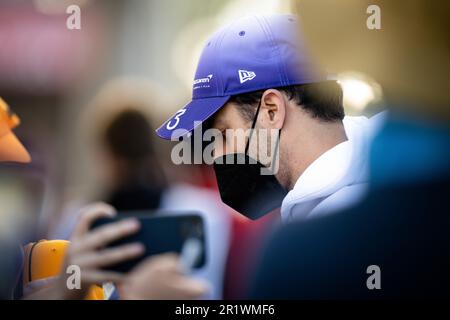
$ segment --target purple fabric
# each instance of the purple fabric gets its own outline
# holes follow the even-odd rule
[[[227,103],[230,96],[243,93],[272,88],[316,82],[326,80],[324,74],[320,73],[310,60],[298,33],[297,17],[290,15],[271,15],[269,16],[253,16],[240,19],[220,30],[211,37],[204,48],[199,61],[193,85],[192,101],[180,110],[156,131],[160,137],[166,139],[177,138],[190,132],[194,129],[196,121],[205,121]]]

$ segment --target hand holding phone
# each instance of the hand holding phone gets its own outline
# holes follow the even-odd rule
[[[94,229],[110,223],[116,222],[124,217],[132,217],[138,220],[140,225],[139,231],[134,234],[113,242],[107,246],[111,248],[129,243],[141,243],[145,248],[145,252],[141,257],[107,267],[110,271],[126,273],[132,269],[146,258],[154,255],[171,252],[181,254],[183,267],[186,273],[190,271],[189,270],[202,267],[205,262],[205,242],[203,218],[197,212],[186,212],[182,214],[175,215],[172,213],[158,211],[153,213],[144,213],[136,212],[119,214],[118,217],[99,219],[94,223],[92,228]]]

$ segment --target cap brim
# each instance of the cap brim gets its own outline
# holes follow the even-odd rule
[[[31,156],[25,148],[11,130],[10,132],[0,137],[0,162],[8,162],[29,163],[31,160]]]
[[[194,130],[198,126],[209,118],[225,105],[230,98],[230,96],[225,96],[223,97],[217,97],[198,99],[193,100],[178,111],[160,127],[156,131],[157,135],[162,138],[168,140],[177,140],[181,137],[186,135]]]

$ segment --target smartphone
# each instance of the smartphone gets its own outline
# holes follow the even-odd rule
[[[102,218],[97,220],[92,224],[91,229],[92,230],[106,224],[129,218],[135,218],[139,220],[140,224],[140,228],[137,233],[113,242],[107,246],[112,247],[129,243],[140,242],[145,246],[145,253],[138,258],[130,260],[114,265],[105,268],[109,270],[124,273],[128,272],[144,259],[153,255],[171,252],[181,254],[186,243],[190,243],[193,239],[199,249],[195,250],[195,257],[190,257],[189,268],[194,269],[201,268],[205,263],[206,259],[204,221],[201,215],[197,212],[173,212],[167,215],[167,212],[157,211],[153,212],[129,212],[123,213],[119,212],[117,216],[113,218]]]

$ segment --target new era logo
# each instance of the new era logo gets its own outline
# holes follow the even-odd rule
[[[256,76],[256,74],[254,72],[245,70],[238,70],[240,81],[241,84],[247,81],[249,81],[255,78]]]

